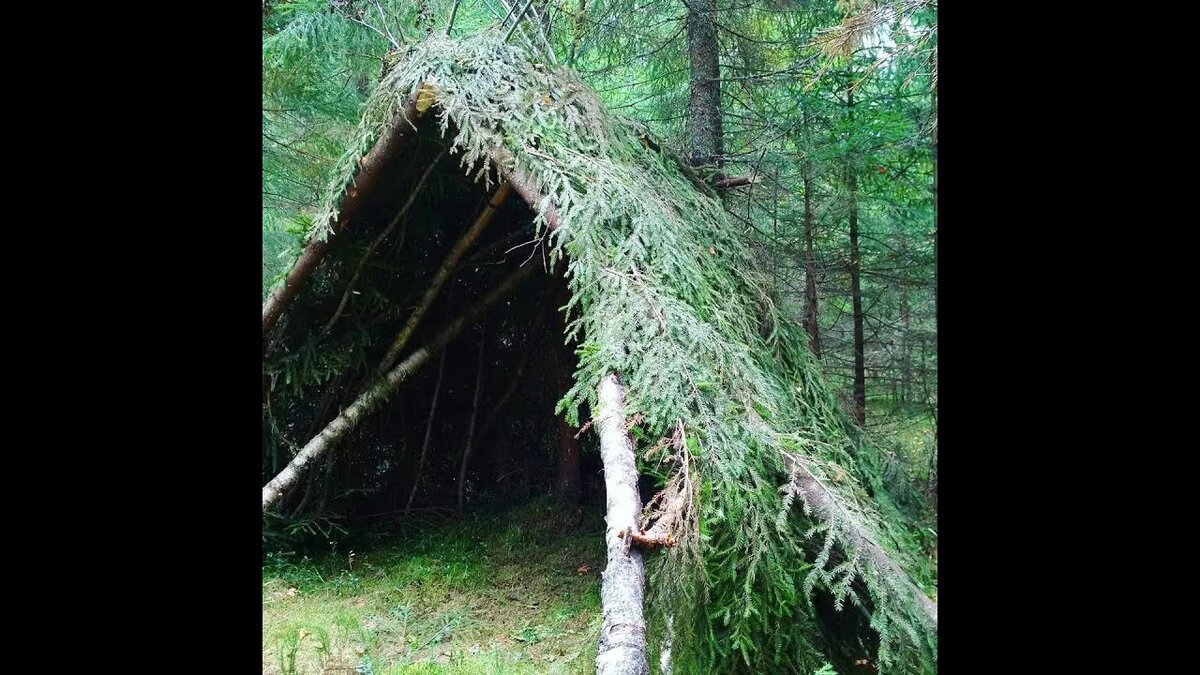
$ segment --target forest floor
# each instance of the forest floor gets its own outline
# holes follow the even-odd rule
[[[460,520],[416,511],[403,529],[375,527],[369,539],[340,543],[319,554],[269,554],[263,564],[263,673],[274,675],[347,675],[560,673],[593,673],[597,638],[601,622],[599,592],[604,559],[602,507],[567,507],[551,500],[540,500],[496,513],[481,511]],[[877,405],[874,432],[890,440],[890,448],[908,462],[914,483],[921,483],[935,446],[933,420],[927,415],[900,414]]]
[[[263,566],[263,672],[275,675],[357,673],[377,675],[408,674],[592,673],[600,620],[599,589],[604,556],[603,517],[543,500],[493,515],[473,515],[458,523],[432,523],[377,537],[383,541],[356,550],[333,551],[319,556],[269,555]]]

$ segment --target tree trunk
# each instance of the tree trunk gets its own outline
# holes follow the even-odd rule
[[[719,169],[724,165],[718,37],[714,14],[716,8],[713,0],[684,0],[687,10],[686,25],[690,71],[690,96],[687,132],[692,144],[690,161],[693,166],[714,165]]]
[[[804,193],[803,214],[805,237],[805,302],[804,325],[809,337],[812,352],[819,359],[821,355],[821,348],[818,319],[818,303],[814,249],[814,239],[815,235],[812,205],[812,169],[811,162],[805,160],[802,169],[802,176]]]
[[[418,94],[413,94],[373,146],[359,161],[360,169],[343,196],[336,215],[336,221],[319,224],[318,233],[327,227],[332,232],[311,237],[301,254],[287,274],[283,284],[270,293],[263,307],[263,332],[264,338],[294,298],[303,284],[327,253],[335,237],[345,229],[360,209],[366,197],[372,192],[383,170],[395,155],[402,142],[414,129],[413,124],[420,119],[424,111],[417,108]]]
[[[935,322],[937,317],[937,248],[938,206],[938,178],[937,155],[937,87],[935,82],[931,98],[932,130],[932,146],[933,180],[932,188],[934,219],[934,283],[935,311]],[[933,64],[936,64],[936,55],[934,58]]]
[[[646,647],[646,632],[643,614],[644,580],[643,556],[641,550],[631,545],[632,535],[638,532],[641,507],[633,442],[627,430],[624,410],[623,389],[615,374],[610,373],[603,378],[599,386],[599,410],[596,416],[599,430],[607,501],[606,533],[607,565],[602,577],[601,595],[603,618],[597,658],[597,675],[648,675],[649,669]]]
[[[850,275],[851,277],[854,333],[854,382],[853,386],[854,408],[854,416],[859,426],[865,426],[866,421],[864,325],[862,303],[857,194],[857,178],[855,168],[855,160],[852,156],[846,168],[849,191]],[[847,87],[847,104],[851,123],[853,123],[853,83]]]
[[[578,430],[568,423],[564,414],[559,416],[558,422],[559,454],[556,470],[555,492],[560,497],[566,500],[574,502],[579,500],[581,492],[581,453],[579,441],[575,436]]]
[[[424,294],[387,351],[376,370],[377,377],[386,372],[394,363],[428,310],[457,267],[458,263],[490,222],[497,209],[507,198],[511,189],[510,184],[506,182],[498,187],[488,204],[468,229],[456,242],[437,271]]]
[[[899,310],[902,330],[901,339],[901,370],[899,399],[901,404],[907,405],[911,399],[912,379],[912,349],[910,336],[911,322],[911,311],[909,286],[905,281],[901,280],[898,287],[899,303]],[[907,238],[901,229],[899,245],[902,262],[907,260]]]
[[[458,511],[462,513],[464,505],[465,483],[471,452],[483,383],[484,367],[484,353],[486,332],[486,320],[480,327],[480,344],[477,362],[477,375],[471,413],[467,429],[467,436],[460,467],[458,486],[458,496],[457,503]]]
[[[511,294],[519,284],[531,276],[538,267],[527,265],[515,271],[498,286],[443,329],[425,346],[418,349],[365,391],[345,410],[308,443],[278,475],[263,487],[263,510],[270,508],[288,488],[296,482],[310,463],[324,454],[392,393],[402,383],[427,362],[466,327],[476,321],[497,302]]]

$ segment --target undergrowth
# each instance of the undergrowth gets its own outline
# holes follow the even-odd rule
[[[263,673],[583,673],[593,671],[599,622],[599,584],[604,555],[602,518],[550,501],[540,501],[496,515],[477,515],[459,523],[405,528],[376,527],[361,549],[336,548],[319,555],[279,552],[268,554],[263,566]]]

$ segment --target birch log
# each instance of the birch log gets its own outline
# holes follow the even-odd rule
[[[638,478],[632,440],[626,428],[623,389],[615,374],[610,373],[603,378],[599,386],[599,405],[598,422],[607,501],[606,531],[607,565],[603,574],[601,594],[603,618],[597,658],[597,675],[649,675],[645,624],[643,616],[644,578],[643,554],[638,548],[630,545],[632,533],[638,532],[641,503],[637,484]]]
[[[419,348],[364,392],[347,408],[306,445],[279,474],[264,486],[262,492],[264,512],[276,503],[285,491],[299,479],[308,465],[328,451],[399,386],[443,348],[467,326],[473,324],[495,303],[511,294],[520,283],[531,276],[538,266],[526,265],[513,273],[482,299],[444,328],[427,344]]]

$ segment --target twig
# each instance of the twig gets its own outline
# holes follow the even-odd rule
[[[354,17],[343,15],[351,20],[364,26],[374,31],[390,42],[395,49],[399,49],[399,44],[389,35],[370,25]]]
[[[380,18],[383,22],[384,28],[387,32],[387,36],[391,42],[398,50],[399,47],[399,41],[391,34],[390,30],[387,26],[386,19],[386,15],[378,0],[375,0],[374,4],[375,4],[380,13]]]
[[[410,511],[418,489],[424,466],[429,444],[441,386],[446,354],[449,350],[444,349],[439,362],[438,378],[436,383],[426,427],[421,456],[419,460],[414,482],[405,510],[406,514]]]
[[[452,13],[448,24],[446,30],[446,35],[449,36],[455,20],[458,7],[460,3],[460,0],[455,0],[452,10]]]
[[[507,42],[520,23],[522,18],[532,3],[532,0],[527,0],[524,6],[516,16],[513,25],[505,36],[504,42]]]

